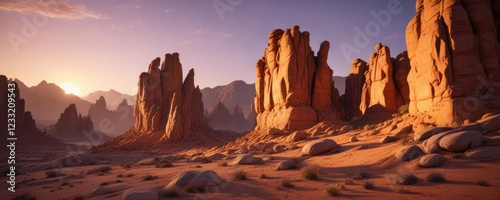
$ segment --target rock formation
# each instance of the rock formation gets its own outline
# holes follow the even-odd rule
[[[216,130],[228,130],[238,132],[247,132],[252,130],[253,126],[248,123],[243,114],[241,107],[235,105],[231,113],[222,102],[219,102],[214,109],[214,110],[207,115],[207,120],[209,126]]]
[[[201,89],[203,103],[206,110],[211,111],[216,107],[219,102],[222,102],[227,108],[231,108],[237,105],[242,108],[245,117],[247,116],[253,111],[251,107],[253,103],[253,99],[255,96],[255,84],[248,84],[241,80],[237,80],[225,85],[217,86],[213,88],[208,87]]]
[[[236,137],[222,132],[215,132],[209,126],[205,124],[202,96],[199,87],[194,85],[194,69],[190,70],[183,82],[182,77],[182,66],[177,52],[172,54],[166,54],[162,64],[159,57],[152,61],[149,66],[148,72],[143,72],[139,77],[137,98],[134,109],[135,122],[133,127],[124,134],[92,150],[91,152],[120,149],[135,150],[158,149],[172,148],[176,145],[181,148],[186,148],[181,141],[185,141],[193,145],[216,145]]]
[[[53,136],[60,139],[69,139],[84,138],[83,135],[84,132],[89,132],[95,129],[93,127],[93,123],[89,116],[83,116],[80,114],[78,112],[75,104],[71,104],[65,109],[63,113],[60,114],[60,117],[55,125],[54,125],[52,130],[50,131]]]
[[[403,104],[407,104],[410,102],[409,97],[409,87],[407,79],[410,69],[410,60],[409,60],[407,51],[403,51],[405,52],[400,53],[393,62],[394,69],[393,73],[393,80],[395,81],[395,85],[397,90],[396,102],[398,106],[405,105]]]
[[[309,45],[309,32],[300,32],[298,25],[289,29],[284,31],[280,29],[275,30],[269,35],[268,44],[263,57],[259,59],[256,65],[256,86],[255,107],[257,114],[257,123],[256,130],[263,130],[269,128],[277,128],[281,130],[300,130],[308,128],[314,125],[320,121],[328,120],[335,121],[339,120],[338,113],[340,109],[333,106],[339,104],[338,100],[339,98],[332,80],[332,76],[333,72],[327,64],[327,60],[329,48],[329,41],[324,41],[321,45],[317,56],[315,56]]]
[[[487,0],[481,1],[458,1],[454,0],[446,1],[442,0],[430,1],[418,0],[416,4],[417,14],[409,23],[406,30],[406,40],[411,66],[408,79],[410,91],[410,103],[409,110],[410,114],[426,113],[435,118],[438,125],[461,125],[466,119],[473,121],[479,119],[484,113],[500,108],[500,100],[498,96],[500,76],[500,62],[499,27],[500,2]]]
[[[354,59],[349,74],[345,81],[345,93],[339,98],[343,106],[344,111],[343,116],[345,120],[349,120],[354,117],[358,117],[362,115],[360,108],[361,99],[361,95],[363,90],[363,85],[365,82],[365,73],[368,68],[367,63],[360,59]]]
[[[7,79],[5,75],[0,75],[0,119],[3,123],[0,123],[0,133],[6,138],[11,136],[21,142],[16,142],[16,146],[22,146],[24,147],[23,151],[29,151],[33,149],[39,150],[40,146],[44,146],[43,149],[48,146],[57,147],[55,146],[61,147],[62,143],[58,140],[48,135],[44,134],[37,128],[31,112],[25,110],[25,100],[20,98],[21,90],[17,83]],[[13,127],[8,125],[8,119],[14,119],[15,129],[13,131],[14,135],[9,135],[9,131],[8,129]],[[4,145],[7,140],[2,138],[2,145]],[[15,118],[11,118],[8,114],[14,114]],[[8,84],[13,84],[15,87],[9,87]],[[15,112],[9,111],[9,109],[15,109]],[[12,102],[9,104],[9,95]],[[29,145],[30,149],[25,148]]]
[[[132,127],[134,123],[133,107],[128,105],[126,98],[121,102],[115,110],[108,110],[106,100],[102,95],[95,103],[91,105],[88,112],[89,116],[94,124],[94,129],[104,133],[110,136],[118,136],[124,133]]]

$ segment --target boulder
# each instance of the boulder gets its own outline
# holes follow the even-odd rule
[[[421,157],[419,163],[421,167],[426,168],[440,167],[445,161],[446,160],[442,155],[438,154],[429,154]]]
[[[245,155],[241,155],[235,158],[233,162],[233,165],[254,165],[263,164],[263,159],[259,157],[254,157],[253,155],[249,154],[243,154]]]
[[[322,153],[329,152],[336,152],[340,150],[341,146],[337,144],[334,140],[328,139],[323,139],[319,140],[313,141],[303,146],[302,151],[302,155],[307,156],[314,156]]]
[[[204,156],[196,156],[187,161],[190,162],[194,162],[207,163],[211,163],[212,161],[208,158]]]
[[[465,152],[465,156],[468,158],[478,160],[485,160],[483,161],[492,160],[500,160],[500,147],[496,146],[484,146],[482,147],[474,148],[470,149]]]
[[[285,170],[296,169],[300,166],[297,166],[300,164],[300,160],[296,158],[291,158],[293,159],[288,159],[284,161],[282,161],[276,166],[276,170]]]
[[[123,183],[116,183],[118,184],[113,184],[95,187],[90,193],[89,196],[97,196],[109,194],[118,192],[127,189],[131,188],[131,186],[127,184]]]
[[[405,137],[411,133],[412,131],[412,127],[413,129],[412,125],[409,125],[405,126],[399,127],[392,131],[391,130],[391,135],[395,137],[400,139]]]
[[[152,165],[156,165],[160,160],[160,158],[154,157],[150,158],[146,158],[141,160],[136,163],[136,165],[141,166]]]
[[[296,131],[294,132],[287,137],[286,141],[289,143],[300,141],[305,139],[309,136],[308,135],[305,131]]]
[[[208,158],[208,159],[212,161],[217,160],[219,160],[223,158],[227,157],[227,156],[221,153],[216,153],[212,154],[206,157]]]
[[[449,134],[456,132],[456,130],[449,130],[451,131],[447,131],[440,133],[436,134],[432,136],[428,139],[423,142],[422,145],[425,152],[430,153],[440,153],[442,149],[441,148],[439,144],[439,143],[442,138],[443,137]]]
[[[243,146],[237,151],[239,154],[245,154],[249,153],[249,149],[247,147]]]
[[[199,172],[195,171],[185,171],[180,173],[175,176],[169,184],[164,187],[164,189],[173,190],[177,189],[182,190],[189,192],[202,192],[213,189],[215,187],[217,187],[223,183],[222,179],[218,175],[217,173],[211,170]]]
[[[410,145],[412,146],[406,146],[399,149],[395,155],[397,159],[404,162],[413,160],[423,155],[424,155],[424,153],[420,147],[415,145]]]
[[[274,146],[273,149],[274,152],[277,153],[281,152],[285,150],[285,145],[281,144],[278,144]]]
[[[397,140],[397,138],[389,135],[385,136],[379,141],[382,143],[388,143],[393,142]]]
[[[151,188],[141,187],[137,187],[139,188],[135,188],[124,191],[122,195],[122,199],[125,200],[140,200],[144,199],[153,200],[157,200],[159,199],[159,195],[157,189]]]
[[[446,127],[434,127],[432,128],[431,128],[422,132],[418,133],[415,134],[414,139],[416,141],[424,141],[431,137],[432,136],[439,133],[446,131],[452,130],[454,128]]]
[[[482,145],[482,136],[480,132],[476,131],[461,131],[453,133],[443,136],[439,142],[439,146],[442,148],[452,152],[463,152],[468,149],[470,148],[474,148],[479,147]]]
[[[355,142],[360,140],[355,136],[351,136],[349,139],[350,142]]]
[[[495,114],[497,115],[491,114],[490,115],[486,115],[482,117],[483,118],[477,121],[480,125],[481,124],[482,129],[488,131],[496,131],[500,130],[500,114]]]

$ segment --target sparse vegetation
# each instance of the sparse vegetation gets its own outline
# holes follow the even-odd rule
[[[369,190],[374,189],[375,186],[373,182],[371,181],[363,181],[361,184],[364,189],[368,189]]]
[[[104,166],[100,167],[88,170],[87,173],[88,174],[97,174],[106,173],[112,170],[112,167],[110,166]]]
[[[63,186],[69,185],[69,182],[65,181],[60,185]]]
[[[288,179],[282,179],[279,186],[286,188],[289,188],[294,187],[294,186],[290,180]]]
[[[143,175],[143,180],[146,181],[153,180],[158,178],[158,176],[148,175],[144,176]]]
[[[491,184],[485,180],[478,180],[477,183],[478,185],[483,186],[491,186]]]
[[[25,193],[21,195],[14,198],[12,199],[15,200],[36,200],[36,197],[28,193]]]
[[[237,181],[246,180],[247,178],[246,172],[245,172],[242,170],[238,170],[234,172],[233,172],[231,176],[231,178],[233,181]]]
[[[408,191],[405,186],[398,185],[400,186],[395,186],[394,191],[397,193],[405,194],[409,192]]]
[[[121,178],[125,175],[122,174],[119,174],[115,177],[120,178]]]
[[[302,174],[305,179],[312,180],[318,179],[320,174],[320,168],[318,166],[314,165],[310,165],[303,168],[302,173]]]
[[[260,174],[259,178],[261,179],[265,179],[269,177],[265,176],[267,175],[263,173],[264,174]]]
[[[352,177],[353,180],[360,180],[367,179],[369,176],[367,172],[363,170],[358,170],[356,171],[355,171]]]
[[[59,171],[53,170],[48,170],[50,171],[46,171],[45,174],[46,174],[46,178],[51,178],[63,176],[67,175]]]
[[[441,173],[434,172],[429,174],[428,174],[425,179],[425,181],[430,182],[445,182],[447,181],[443,174]]]
[[[126,177],[131,177],[135,175],[131,173],[129,175],[128,173]]]
[[[103,182],[99,185],[102,186],[109,185],[111,183],[107,182]]]
[[[398,174],[394,177],[393,182],[394,184],[401,185],[410,185],[414,184],[418,182],[418,178],[413,175],[413,173],[409,172],[402,172]]]
[[[194,168],[202,168],[202,166],[200,165],[195,165]]]
[[[400,106],[398,109],[398,113],[402,115],[407,114],[409,111],[409,104],[407,104]]]
[[[337,196],[341,195],[341,189],[344,188],[340,185],[336,184],[328,184],[325,188],[324,190],[327,195],[330,196]]]
[[[113,182],[115,183],[120,183],[124,181],[118,179]]]

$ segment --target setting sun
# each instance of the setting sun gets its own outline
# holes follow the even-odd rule
[[[73,94],[77,96],[79,96],[81,93],[80,89],[75,84],[71,83],[63,83],[59,85],[65,92],[67,94]]]

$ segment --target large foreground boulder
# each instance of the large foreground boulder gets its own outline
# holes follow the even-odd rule
[[[413,145],[409,146],[402,147],[399,151],[395,155],[397,159],[404,162],[413,160],[423,155],[424,155],[424,153],[419,146]]]
[[[439,146],[442,148],[452,152],[462,152],[470,148],[473,148],[480,147],[482,143],[482,136],[480,132],[476,131],[461,131],[455,133],[449,134],[443,137],[439,142]]]
[[[180,173],[176,175],[173,179],[168,185],[164,187],[164,189],[173,190],[177,190],[175,189],[182,190],[188,192],[203,192],[207,190],[211,190],[223,183],[223,181],[218,175],[218,174],[211,170],[199,172],[195,171],[185,171]]]
[[[500,160],[500,147],[496,146],[483,146],[485,147],[481,147],[467,150],[465,153],[465,156],[471,159],[480,160]]]
[[[419,163],[421,167],[425,168],[440,167],[445,161],[446,160],[442,155],[438,154],[429,154],[421,157]]]
[[[302,151],[302,155],[307,156],[314,156],[322,153],[329,152],[336,152],[340,150],[341,146],[337,144],[334,140],[328,139],[321,139],[323,140],[319,140],[311,142],[303,146]]]
[[[253,155],[249,154],[239,155],[233,162],[233,165],[248,165],[263,164],[263,159],[259,157],[254,157]]]

